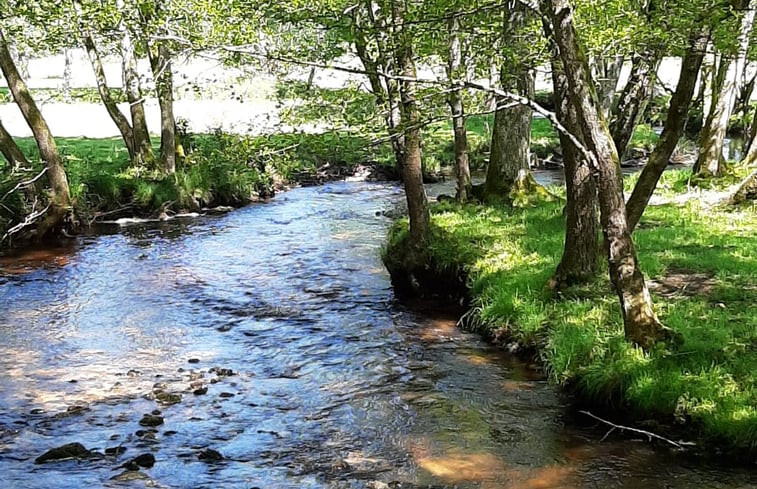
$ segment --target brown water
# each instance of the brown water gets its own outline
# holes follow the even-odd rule
[[[113,234],[85,237],[69,248],[45,250],[0,260],[0,371],[0,487],[23,488],[129,487],[214,488],[365,488],[373,487],[498,488],[749,488],[757,482],[754,471],[711,466],[661,446],[613,434],[601,443],[604,427],[573,425],[557,392],[535,370],[456,328],[454,319],[434,312],[413,312],[396,303],[378,255],[389,221],[378,214],[403,198],[397,187],[384,184],[340,183],[291,191],[267,205],[252,206],[222,217],[127,228]],[[76,441],[98,451],[121,445],[128,450],[119,457],[35,465],[33,460],[49,448]],[[120,483],[112,480],[120,464],[142,453],[154,453],[156,466],[140,471],[151,479]],[[160,408],[166,421],[153,434],[137,424],[143,414]],[[180,393],[182,402],[165,407],[153,399],[157,391]],[[227,460],[211,463],[200,461],[197,454],[207,447],[221,452]],[[219,377],[213,367],[231,368],[235,375]],[[203,396],[191,393],[202,385],[209,389]]]

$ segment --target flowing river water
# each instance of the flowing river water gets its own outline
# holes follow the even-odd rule
[[[600,442],[606,427],[575,424],[558,392],[532,367],[458,329],[449,314],[408,309],[396,302],[378,254],[390,221],[381,214],[404,198],[395,184],[333,183],[320,187],[295,189],[264,205],[253,205],[224,216],[137,226],[81,238],[68,248],[40,250],[0,259],[0,487],[17,488],[167,487],[172,488],[704,488],[749,488],[757,482],[749,468],[723,468],[629,436],[612,435]],[[89,449],[126,448],[122,455],[36,464],[33,460],[48,449],[76,441]],[[145,452],[155,455],[155,466],[126,474],[119,466]],[[158,410],[165,423],[153,428],[139,425],[143,415]],[[221,461],[199,459],[208,447],[224,455]]]

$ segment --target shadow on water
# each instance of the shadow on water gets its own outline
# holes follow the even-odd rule
[[[605,431],[575,426],[567,420],[564,402],[538,371],[455,327],[455,314],[435,308],[410,309],[396,302],[378,256],[390,220],[381,215],[403,198],[398,187],[386,184],[338,183],[316,188],[295,189],[266,206],[252,206],[221,217],[129,227],[112,234],[86,237],[72,248],[34,251],[0,261],[3,308],[0,326],[0,470],[8,487],[95,487],[119,485],[117,468],[138,454],[154,453],[156,465],[125,477],[149,477],[128,483],[161,487],[368,488],[584,488],[747,488],[755,481],[751,472],[704,466],[666,448],[618,437],[599,442]],[[51,447],[78,441],[89,449],[126,448],[125,454],[36,465],[34,459]],[[165,422],[155,427],[139,425],[144,414],[159,410]],[[219,451],[225,459],[213,462],[199,457],[207,448]]]

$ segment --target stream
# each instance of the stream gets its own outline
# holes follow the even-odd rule
[[[405,197],[394,183],[337,183],[289,191],[268,204],[249,206],[225,215],[106,229],[63,248],[30,250],[13,257],[0,257],[0,474],[5,488],[165,487],[170,488],[640,488],[751,488],[757,484],[757,474],[748,468],[726,468],[629,435],[612,434],[600,442],[608,428],[593,423],[577,424],[566,408],[567,402],[536,368],[456,328],[455,317],[442,311],[409,309],[396,301],[378,255],[391,220],[383,215]],[[90,450],[125,448],[124,454],[37,464],[33,460],[49,449],[77,441]],[[138,471],[125,471],[119,466],[142,454],[154,454],[155,465]],[[139,425],[145,414],[154,412],[165,422],[155,427]],[[208,448],[221,453],[223,460],[208,460]]]

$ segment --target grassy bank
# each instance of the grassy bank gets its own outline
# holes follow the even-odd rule
[[[447,277],[450,270],[463,270],[468,278],[474,314],[470,315],[470,326],[490,336],[515,342],[538,351],[552,381],[575,390],[584,401],[625,410],[638,417],[660,419],[686,427],[709,442],[741,450],[757,451],[757,315],[757,215],[753,209],[732,210],[704,209],[694,199],[681,206],[664,205],[649,208],[635,238],[643,268],[651,282],[657,311],[664,323],[682,336],[680,345],[660,345],[647,354],[625,342],[619,308],[605,271],[592,284],[567,291],[557,298],[544,289],[562,254],[564,222],[561,203],[546,203],[523,209],[469,205],[439,204],[433,210],[433,235],[430,249],[433,265]],[[397,222],[391,233],[385,254],[398,253],[407,234],[406,222]],[[686,180],[686,170],[665,176],[670,188]]]

